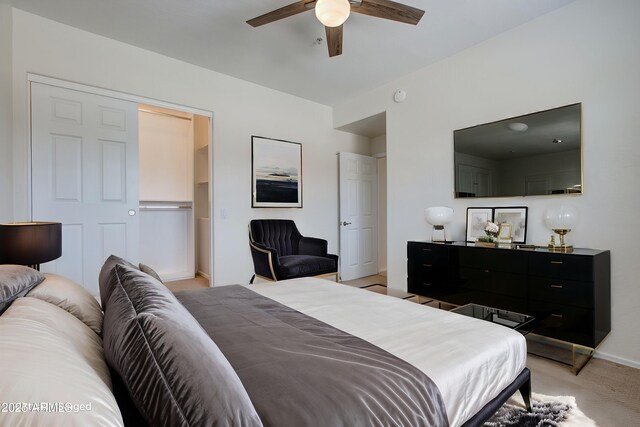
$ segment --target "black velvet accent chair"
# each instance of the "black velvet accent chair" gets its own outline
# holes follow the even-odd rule
[[[327,254],[327,241],[322,239],[301,236],[293,220],[271,219],[258,219],[250,221],[249,228],[249,238],[255,273],[251,280],[251,284],[256,276],[273,281],[304,277],[323,277],[335,275],[337,281],[338,267],[338,255]]]

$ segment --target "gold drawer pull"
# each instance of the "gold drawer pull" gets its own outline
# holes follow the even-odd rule
[[[552,317],[561,318],[563,318],[563,315],[559,314],[551,314]]]
[[[430,248],[422,248],[422,251],[432,251],[432,249]]]
[[[423,264],[424,267],[432,267],[432,264],[425,264],[427,263]]]
[[[552,261],[549,263],[554,264],[563,264],[563,261]]]
[[[432,286],[432,284],[430,283],[423,282],[423,285],[428,286]]]
[[[550,285],[551,288],[562,289],[563,287],[563,285]]]

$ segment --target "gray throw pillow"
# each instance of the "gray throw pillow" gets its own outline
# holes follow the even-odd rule
[[[232,367],[219,349],[198,323],[167,288],[135,268],[116,264],[109,279],[111,292],[106,308],[103,326],[103,340],[106,358],[110,366],[119,374],[137,408],[151,426],[262,426],[261,422],[243,386]]]
[[[110,255],[103,265],[99,275],[99,282],[100,300],[103,311],[105,311],[107,302],[112,291],[109,280],[111,274],[116,265],[125,265],[132,268],[136,268],[133,264],[115,255]]]
[[[16,298],[22,297],[33,288],[44,280],[44,275],[38,271],[28,267],[17,265],[0,265],[0,314],[6,310]]]
[[[147,274],[157,280],[161,283],[164,283],[160,277],[154,269],[147,265],[142,263],[139,263],[139,270]]]

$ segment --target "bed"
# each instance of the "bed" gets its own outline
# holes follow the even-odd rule
[[[478,425],[494,412],[516,389],[528,386],[528,371],[525,367],[526,357],[526,342],[522,335],[505,327],[429,307],[316,278],[302,278],[272,283],[264,283],[248,286],[250,290],[374,345],[417,368],[434,382],[439,390],[446,409],[446,415],[451,426]],[[229,314],[220,313],[221,307],[218,303],[222,296],[211,297],[216,290],[207,289],[177,293],[177,297],[218,344],[223,352],[232,356],[238,336],[238,330],[218,327]],[[232,331],[234,339],[226,343],[224,336]],[[238,299],[235,291],[232,298]]]
[[[234,285],[172,294],[162,283],[118,257],[109,257],[100,274],[101,307],[82,287],[57,275],[44,276],[34,270],[18,266],[0,267],[0,356],[0,365],[8,376],[0,390],[0,396],[7,402],[48,402],[47,411],[1,412],[0,424],[95,426],[302,426],[478,426],[488,419],[512,394],[520,390],[527,401],[530,394],[530,373],[524,366],[526,351],[524,337],[508,328],[327,281],[313,278],[247,286]],[[88,411],[51,413],[51,402],[69,402],[90,407]]]
[[[511,384],[526,367],[526,341],[520,333],[498,325],[433,308],[320,279],[308,278],[252,286],[251,290],[363,339],[410,363],[425,373],[436,383],[443,397],[451,426],[461,425],[479,411],[501,391]]]

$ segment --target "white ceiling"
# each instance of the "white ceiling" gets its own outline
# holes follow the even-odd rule
[[[427,11],[418,26],[413,26],[353,13],[345,24],[343,55],[332,58],[328,57],[326,44],[316,45],[316,39],[325,37],[323,28],[311,10],[255,29],[244,21],[293,2],[293,0],[11,0],[14,7],[66,24],[226,74],[327,105],[331,105],[412,72],[569,3],[575,0],[396,0]]]

